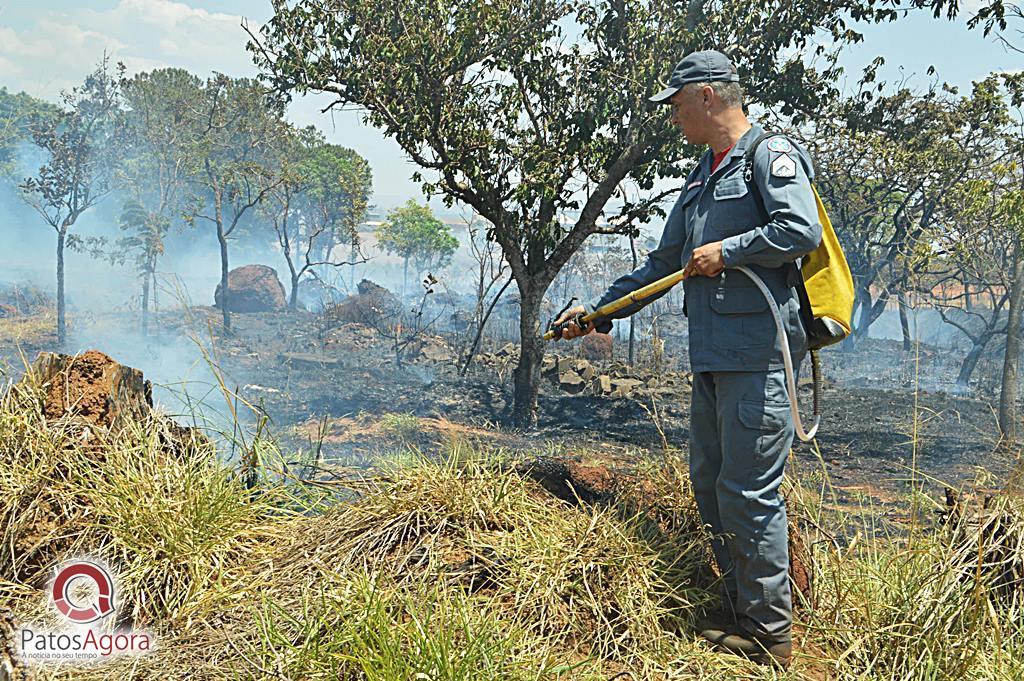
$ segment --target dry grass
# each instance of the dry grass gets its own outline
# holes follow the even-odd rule
[[[53,341],[56,336],[56,314],[51,311],[44,311],[31,315],[19,315],[8,317],[0,317],[0,343],[15,346],[29,344],[38,346]]]
[[[604,506],[574,506],[555,501],[534,482],[520,477],[499,452],[476,450],[457,437],[443,460],[429,460],[411,449],[380,464],[372,476],[320,487],[291,482],[278,476],[273,443],[260,442],[262,470],[251,490],[204,445],[169,456],[154,423],[138,424],[114,436],[43,421],[34,386],[9,391],[0,404],[0,576],[0,593],[24,620],[46,617],[38,580],[61,557],[86,552],[108,560],[119,572],[121,616],[157,632],[160,648],[149,655],[87,668],[42,668],[40,678],[222,679],[609,679],[718,679],[1024,679],[1024,510],[1018,501],[998,499],[986,509],[967,510],[943,525],[929,521],[908,537],[885,537],[866,520],[853,540],[814,542],[818,607],[800,623],[798,646],[805,654],[786,675],[717,654],[696,640],[690,622],[711,596],[699,577],[709,553],[696,517],[682,459],[672,456],[640,464],[635,485]],[[820,497],[794,487],[790,502],[824,528],[848,527],[852,520],[824,513]]]

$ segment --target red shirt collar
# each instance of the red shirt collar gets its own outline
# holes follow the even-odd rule
[[[714,154],[711,169],[712,174],[717,168],[722,161],[735,145],[736,144],[732,144],[726,149],[718,153]]]

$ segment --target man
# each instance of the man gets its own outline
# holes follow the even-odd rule
[[[766,299],[747,274],[730,268],[744,264],[763,279],[778,305],[788,333],[795,367],[806,353],[806,335],[799,318],[799,300],[794,286],[800,275],[795,261],[818,246],[822,234],[811,186],[813,167],[805,150],[782,135],[767,137],[757,145],[749,170],[744,157],[749,147],[765,133],[750,123],[742,108],[742,94],[736,69],[725,55],[714,50],[689,53],[674,69],[667,88],[650,99],[672,105],[672,121],[690,143],[710,146],[690,175],[666,222],[659,246],[639,269],[616,280],[596,305],[600,306],[685,267],[683,312],[688,316],[693,383],[690,436],[690,472],[699,512],[715,537],[713,548],[729,600],[724,609],[736,619],[706,628],[701,635],[726,651],[788,667],[791,656],[791,606],[786,513],[779,489],[794,434],[785,385],[781,345]],[[570,324],[563,336],[572,338],[594,330]],[[566,312],[560,322],[587,310],[581,305]],[[642,306],[633,304],[615,317],[634,314]],[[612,328],[609,320],[596,330],[607,333]]]

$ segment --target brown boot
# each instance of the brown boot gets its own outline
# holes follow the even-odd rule
[[[774,665],[784,669],[788,668],[792,658],[792,646],[790,638],[776,637],[754,634],[737,625],[724,628],[709,628],[702,631],[701,635],[719,650],[748,658],[758,663]]]

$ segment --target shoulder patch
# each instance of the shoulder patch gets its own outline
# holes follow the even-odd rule
[[[770,139],[767,143],[767,148],[771,151],[782,153],[787,153],[793,150],[792,144],[784,137],[777,136]]]
[[[796,176],[796,163],[792,157],[785,153],[781,153],[771,164],[771,175],[776,177],[787,178]]]

